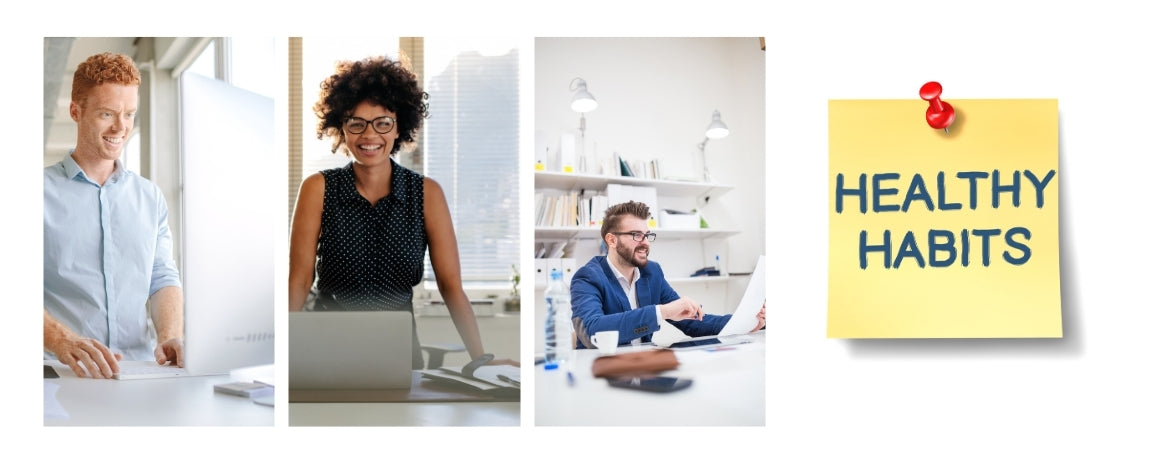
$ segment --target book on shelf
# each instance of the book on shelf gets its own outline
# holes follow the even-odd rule
[[[576,140],[574,134],[562,134],[560,147],[560,172],[569,173],[574,173],[576,169],[577,156],[575,148]]]
[[[583,228],[598,227],[604,219],[605,212],[611,204],[609,197],[601,192],[580,190],[559,194],[544,192],[538,192],[534,194],[535,223],[536,227],[572,227]]]
[[[565,206],[568,211],[565,218],[565,225],[574,226],[578,225],[578,210],[579,208],[578,195],[577,191],[572,191]]]
[[[657,188],[650,186],[634,186],[612,183],[607,185],[606,193],[612,206],[630,201],[637,201],[646,204],[650,209],[652,218],[657,217]]]
[[[545,141],[546,139],[544,131],[538,130],[534,134],[534,151],[535,171],[546,171],[548,168],[548,147]]]
[[[619,156],[618,161],[620,168],[620,173],[622,177],[633,177],[633,175],[629,165],[626,161]]]
[[[590,218],[587,225],[590,227],[599,227],[604,219],[606,210],[609,208],[609,196],[598,194],[590,198]]]

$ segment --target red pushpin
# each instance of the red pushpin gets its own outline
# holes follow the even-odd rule
[[[932,81],[923,85],[920,90],[920,98],[929,102],[925,115],[927,121],[930,126],[935,129],[942,129],[949,134],[948,127],[955,121],[955,113],[951,104],[941,100],[941,95],[942,87],[938,82]]]

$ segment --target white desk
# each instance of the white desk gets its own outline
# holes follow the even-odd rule
[[[520,403],[518,399],[497,401],[471,395],[462,390],[441,384],[431,384],[415,371],[411,390],[367,391],[289,391],[289,426],[520,426]]]
[[[274,407],[252,403],[252,399],[217,393],[213,390],[215,385],[233,381],[229,375],[203,376],[138,380],[122,380],[77,378],[68,367],[57,361],[45,361],[45,365],[53,365],[61,378],[43,380],[57,385],[56,400],[68,414],[68,419],[45,418],[45,426],[153,426],[176,425],[190,426],[199,425],[229,426],[236,425],[272,426],[274,422]]]
[[[680,365],[678,369],[664,372],[660,375],[691,378],[694,383],[686,389],[668,393],[655,393],[610,387],[605,379],[593,378],[591,371],[593,360],[599,356],[597,350],[573,350],[567,365],[575,379],[574,385],[569,384],[564,366],[554,370],[544,370],[541,365],[535,368],[535,425],[722,425],[763,426],[765,421],[765,375],[764,371],[765,333],[757,333],[753,343],[734,346],[732,350],[716,351],[694,350],[676,352]],[[638,350],[647,347],[619,347],[619,353]]]
[[[289,426],[329,426],[336,425],[359,426],[520,426],[520,402],[501,402],[465,403],[289,403]]]

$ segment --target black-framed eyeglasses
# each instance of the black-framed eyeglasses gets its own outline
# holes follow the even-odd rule
[[[617,235],[630,235],[632,239],[636,242],[641,242],[645,240],[649,242],[654,242],[656,239],[656,233],[646,233],[638,231],[632,231],[630,232],[611,232],[612,234]]]
[[[350,116],[344,122],[344,127],[347,132],[357,135],[364,132],[368,124],[372,124],[375,132],[381,134],[387,133],[394,128],[396,121],[394,118],[387,116],[380,117],[373,120],[366,120],[362,118]]]

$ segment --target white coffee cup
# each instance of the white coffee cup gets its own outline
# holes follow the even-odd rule
[[[619,335],[619,331],[603,331],[595,333],[590,339],[591,343],[598,348],[601,355],[611,355],[616,353]]]

